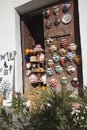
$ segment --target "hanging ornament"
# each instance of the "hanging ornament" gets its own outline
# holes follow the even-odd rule
[[[57,85],[57,80],[55,79],[51,79],[50,84],[54,89]]]
[[[65,14],[62,18],[63,25],[64,24],[69,24],[71,22],[72,18],[70,14]]]

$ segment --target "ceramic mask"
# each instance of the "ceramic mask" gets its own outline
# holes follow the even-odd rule
[[[62,77],[60,81],[62,85],[67,85],[67,84],[69,81],[70,80],[66,77]]]
[[[69,41],[68,40],[64,38],[64,39],[61,40],[60,45],[62,47],[66,49],[68,47],[69,43]]]
[[[75,54],[71,52],[68,52],[67,57],[69,61],[73,61],[73,60],[75,56]]]
[[[59,65],[55,67],[55,69],[56,73],[61,74],[63,71],[62,67]]]
[[[60,59],[60,58],[58,54],[54,54],[52,57],[53,61],[57,63]]]
[[[59,51],[59,53],[61,56],[65,56],[66,54],[66,50],[63,48],[62,47]]]
[[[50,76],[54,73],[53,72],[51,68],[48,68],[47,71],[47,75]]]
[[[53,13],[54,15],[58,15],[59,14],[59,10],[60,10],[58,6],[54,6],[53,9]]]

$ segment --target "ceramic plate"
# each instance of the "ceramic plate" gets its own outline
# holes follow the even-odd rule
[[[65,14],[62,18],[62,22],[65,24],[67,24],[71,22],[72,18],[70,14]]]

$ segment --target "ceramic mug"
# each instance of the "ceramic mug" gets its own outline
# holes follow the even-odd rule
[[[61,74],[63,71],[62,67],[59,65],[55,67],[55,69],[56,73]]]

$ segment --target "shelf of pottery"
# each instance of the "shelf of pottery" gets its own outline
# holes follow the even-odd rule
[[[44,9],[43,13],[44,21],[44,29],[45,47],[46,66],[47,70],[47,86],[52,86],[53,89],[57,91],[61,89],[61,85],[66,87],[72,90],[74,89],[76,90],[75,93],[78,93],[79,81],[77,73],[77,69],[78,65],[80,65],[81,62],[81,58],[79,54],[78,56],[76,52],[78,48],[78,46],[75,42],[74,33],[74,22],[73,9],[74,7],[73,2],[72,0],[67,2],[57,4]]]
[[[46,90],[46,75],[45,60],[45,51],[40,44],[36,44],[34,48],[32,49],[26,48],[25,51],[26,68],[26,76],[28,77],[30,85],[31,85],[34,90],[38,89],[38,90],[42,89],[40,90]]]

